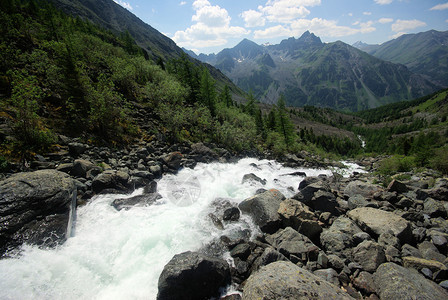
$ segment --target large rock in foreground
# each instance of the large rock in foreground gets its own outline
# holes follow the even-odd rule
[[[70,210],[72,206],[72,201],[76,200],[76,188],[74,180],[70,178],[67,174],[54,170],[40,170],[40,171],[21,173],[16,174],[0,182],[0,253],[2,253],[10,246],[18,246],[24,242],[28,242],[34,244],[41,244],[47,246],[53,246],[65,240],[68,226]]]
[[[360,207],[348,212],[348,216],[356,222],[361,229],[367,232],[378,236],[384,233],[389,233],[389,230],[400,240],[402,244],[409,243],[412,238],[412,233],[410,223],[403,218],[393,213],[369,207]]]
[[[281,261],[277,261],[261,268],[258,272],[250,276],[244,288],[243,296],[243,300],[262,299],[266,300],[285,299],[353,299],[339,288],[335,286],[315,275],[297,266],[290,262]]]
[[[285,198],[283,194],[277,190],[273,189],[256,195],[245,200],[239,204],[240,210],[252,216],[255,222],[260,228],[263,232],[270,233],[274,233],[279,229],[281,221],[278,211],[281,203]]]
[[[226,261],[217,258],[209,257],[199,253],[188,251],[174,256],[164,268],[159,278],[157,299],[161,300],[165,299],[176,300],[174,299],[193,300],[208,299],[219,295],[219,289],[230,283],[230,268]]]
[[[425,300],[448,299],[448,293],[441,287],[435,283],[426,279],[415,270],[405,268],[393,263],[386,263],[379,266],[374,276],[375,283],[378,288],[378,294],[381,299],[414,299]]]

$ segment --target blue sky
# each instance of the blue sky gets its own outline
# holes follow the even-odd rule
[[[428,0],[263,0],[151,0],[114,0],[153,27],[174,40],[178,45],[199,53],[216,53],[225,48],[231,48],[245,38],[260,44],[268,43],[275,44],[286,38],[293,36],[297,38],[307,30],[319,36],[323,42],[331,42],[339,40],[351,44],[359,40],[371,44],[380,44],[403,34],[420,32],[434,29],[442,31],[448,30],[448,2]]]

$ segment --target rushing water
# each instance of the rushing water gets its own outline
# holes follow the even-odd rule
[[[156,299],[158,278],[164,266],[175,254],[189,250],[197,250],[215,238],[223,234],[232,234],[234,230],[249,229],[256,233],[254,225],[247,216],[243,216],[238,224],[226,225],[224,232],[216,228],[207,216],[214,208],[209,204],[217,198],[226,198],[237,203],[253,195],[258,188],[277,188],[288,197],[297,192],[298,183],[304,178],[299,176],[283,175],[303,170],[308,176],[315,176],[319,174],[332,174],[329,170],[298,169],[286,168],[274,161],[247,159],[240,160],[237,164],[198,164],[195,169],[183,169],[176,175],[166,175],[158,182],[158,191],[164,197],[155,204],[147,207],[134,207],[128,210],[117,211],[110,204],[115,198],[123,198],[123,195],[103,195],[95,197],[86,205],[78,209],[75,230],[72,237],[57,249],[47,250],[25,245],[21,254],[14,258],[0,260],[0,299]],[[254,182],[241,184],[242,176],[248,173],[253,173],[268,181],[265,186]],[[350,165],[350,172],[355,169],[357,165]],[[133,195],[138,195],[143,190],[136,190]]]

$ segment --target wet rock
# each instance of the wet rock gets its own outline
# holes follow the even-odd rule
[[[246,260],[249,255],[250,255],[251,251],[250,245],[246,243],[242,243],[233,248],[230,252],[230,255],[235,258],[239,258],[243,260]]]
[[[106,189],[112,189],[124,192],[130,192],[133,188],[130,182],[130,176],[126,172],[120,171],[111,170],[107,170],[100,174],[95,177],[92,182],[92,189],[95,193],[99,193]]]
[[[128,210],[133,207],[140,207],[149,206],[155,203],[157,200],[162,198],[161,194],[156,193],[152,193],[150,194],[145,194],[134,196],[135,197],[125,198],[115,199],[111,204],[113,207],[119,211],[123,209]]]
[[[281,221],[279,216],[278,211],[280,204],[285,198],[282,193],[277,190],[272,189],[263,193],[256,195],[245,200],[239,204],[239,209],[243,212],[249,214],[254,220],[255,224],[257,224],[263,232],[270,233],[277,231],[280,226]]]
[[[386,259],[383,247],[376,243],[372,241],[364,241],[356,247],[353,251],[353,255],[354,261],[360,264],[365,271],[370,272],[374,272],[378,267],[380,265],[386,261]]]
[[[365,207],[357,208],[347,213],[347,215],[357,223],[360,228],[369,233],[372,233],[378,236],[384,233],[391,231],[400,241],[403,244],[412,240],[412,234],[411,227],[409,222],[403,218],[393,213],[373,208]]]
[[[41,170],[36,172],[18,173],[0,182],[0,255],[4,252],[8,246],[17,246],[25,242],[36,243],[45,245],[45,240],[51,236],[51,246],[65,240],[68,227],[69,215],[73,202],[76,198],[76,186],[74,180],[70,178],[67,174],[54,170]],[[51,235],[51,231],[55,231],[55,235]]]
[[[441,287],[433,282],[428,280],[422,275],[415,270],[402,267],[394,263],[385,263],[378,267],[378,268],[374,275],[375,283],[377,287],[377,292],[381,299],[420,299],[424,300],[443,299],[448,299],[448,293]]]
[[[215,214],[211,213],[208,214],[208,215],[210,218],[215,227],[221,230],[225,229],[224,228],[224,226],[222,222]]]
[[[171,171],[176,172],[180,168],[183,155],[179,152],[172,152],[168,154],[167,154],[162,157],[162,161]]]
[[[227,209],[226,209],[223,214],[223,220],[226,221],[238,221],[240,217],[240,210],[236,207],[232,207]]]
[[[289,262],[278,261],[270,264],[261,268],[260,271],[250,276],[244,288],[243,299],[251,300],[254,299],[351,299],[351,297],[339,288],[323,280],[319,277]]]
[[[266,247],[263,252],[254,262],[252,266],[252,273],[257,270],[261,267],[277,261],[287,261],[288,259],[282,254],[273,248],[271,247]]]
[[[262,185],[266,185],[266,179],[262,179],[253,173],[249,173],[244,175],[242,181],[243,184],[248,182],[249,183],[254,182],[258,182],[262,184]]]
[[[199,253],[188,251],[174,256],[164,268],[159,278],[158,285],[158,292],[157,299],[161,300],[166,299],[207,299],[219,295],[219,289],[226,286],[230,281],[230,268],[226,261],[213,257],[209,257]]]

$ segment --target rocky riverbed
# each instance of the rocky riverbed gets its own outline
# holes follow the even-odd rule
[[[386,189],[376,183],[373,175],[356,173],[345,178],[337,174],[306,177],[304,173],[298,174],[297,193],[287,197],[272,184],[266,185],[265,179],[249,172],[240,176],[243,181],[252,181],[264,186],[252,196],[237,204],[226,201],[214,201],[214,211],[206,217],[224,233],[199,250],[179,253],[166,265],[159,279],[158,299],[207,299],[220,296],[225,299],[296,299],[300,298],[413,299],[447,299],[448,277],[448,225],[447,218],[448,180],[434,177],[432,173],[412,174],[407,181],[393,180]],[[22,243],[36,244],[43,248],[54,247],[63,243],[71,234],[76,206],[83,205],[95,195],[105,193],[129,193],[139,187],[144,187],[143,195],[115,199],[111,205],[118,210],[125,210],[135,206],[151,206],[161,197],[155,180],[165,174],[176,173],[180,167],[193,167],[199,162],[235,162],[239,157],[214,145],[199,144],[166,146],[157,142],[145,143],[120,151],[89,146],[78,142],[69,141],[59,152],[40,157],[29,164],[30,171],[7,175],[0,183],[0,245],[4,258],[12,254]],[[224,230],[242,217],[250,216],[262,232],[256,236],[247,235],[227,236]],[[299,154],[282,158],[285,167],[329,167],[331,162],[321,162]],[[361,162],[370,168],[376,161],[372,159]]]

